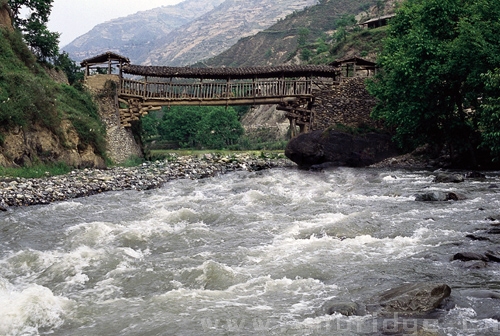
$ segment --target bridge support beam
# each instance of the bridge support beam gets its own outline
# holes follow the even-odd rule
[[[285,111],[285,117],[289,119],[290,123],[291,135],[292,138],[298,135],[298,134],[307,133],[310,131],[314,115],[314,112],[312,108],[313,104],[313,100],[308,100],[306,101],[300,101],[296,103],[281,104],[276,108],[279,110]],[[297,125],[299,128],[299,133],[297,133]],[[304,104],[307,107],[303,107]]]

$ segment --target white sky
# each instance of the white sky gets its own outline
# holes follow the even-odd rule
[[[48,27],[50,31],[61,33],[60,40],[60,46],[64,46],[71,42],[76,38],[86,33],[98,24],[117,18],[126,16],[141,11],[163,6],[174,5],[184,0],[148,0],[144,1],[136,0],[54,0],[51,15],[48,23]]]

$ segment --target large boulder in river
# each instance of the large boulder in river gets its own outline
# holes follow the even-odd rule
[[[451,290],[448,285],[440,283],[433,283],[423,282],[419,283],[405,284],[387,291],[374,299],[375,305],[379,307],[379,313],[382,315],[390,315],[396,313],[406,316],[424,316],[440,306],[444,299],[450,296]]]
[[[396,148],[392,143],[389,135],[374,133],[369,133],[362,135],[354,135],[329,129],[323,131],[319,130],[308,133],[302,134],[291,140],[286,147],[285,154],[288,158],[300,166],[306,168],[315,165],[327,164],[336,166],[363,167],[373,164],[393,156],[397,155]]]

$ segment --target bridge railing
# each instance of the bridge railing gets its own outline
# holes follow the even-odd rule
[[[120,95],[139,97],[147,99],[166,99],[170,100],[197,99],[205,100],[218,99],[269,98],[284,97],[307,96],[312,95],[312,84],[311,80],[270,80],[263,81],[213,82],[183,83],[161,82],[150,82],[140,81],[122,78],[120,88]]]

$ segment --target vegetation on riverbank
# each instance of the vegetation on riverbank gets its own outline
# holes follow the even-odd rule
[[[142,138],[148,150],[191,149],[228,150],[238,151],[259,150],[285,150],[286,140],[277,140],[260,132],[256,134],[249,134],[244,131],[240,119],[248,111],[248,107],[212,107],[208,106],[197,107],[173,106],[156,113],[152,113],[142,118]]]
[[[67,142],[61,129],[62,120],[69,120],[74,127],[80,139],[79,146],[92,145],[99,155],[105,156],[105,132],[90,94],[67,84],[55,82],[47,72],[55,72],[65,70],[76,71],[76,65],[64,54],[58,55],[54,54],[52,39],[59,34],[46,36],[43,29],[39,33],[43,37],[50,38],[49,42],[40,40],[32,41],[26,39],[26,34],[30,34],[32,25],[29,20],[19,19],[17,29],[0,28],[0,145],[2,145],[7,132],[13,128],[18,127],[28,131],[36,124],[46,128],[59,137],[62,143]],[[43,25],[43,18],[47,17],[51,7],[51,1],[36,1],[43,9],[42,20],[38,16],[37,12],[32,13],[33,21]],[[50,59],[63,68],[58,68],[48,61]],[[30,161],[44,161],[43,156]],[[45,50],[44,44],[47,43],[50,50]],[[23,5],[23,1],[16,1],[19,5]]]
[[[44,164],[39,164],[28,167],[28,166],[16,168],[8,167],[4,167],[0,166],[0,177],[8,177],[31,178],[39,178],[43,177],[63,175],[69,173],[73,169],[64,163],[60,163]]]
[[[369,91],[380,100],[372,116],[382,119],[394,131],[396,144],[409,152],[422,145],[434,147],[436,152],[447,150],[455,166],[488,167],[500,161],[500,124],[498,120],[500,83],[496,78],[500,64],[500,21],[500,3],[485,0],[465,1],[416,0],[404,2],[396,17],[392,19],[383,52],[379,58],[381,70],[375,80],[369,82]]]

